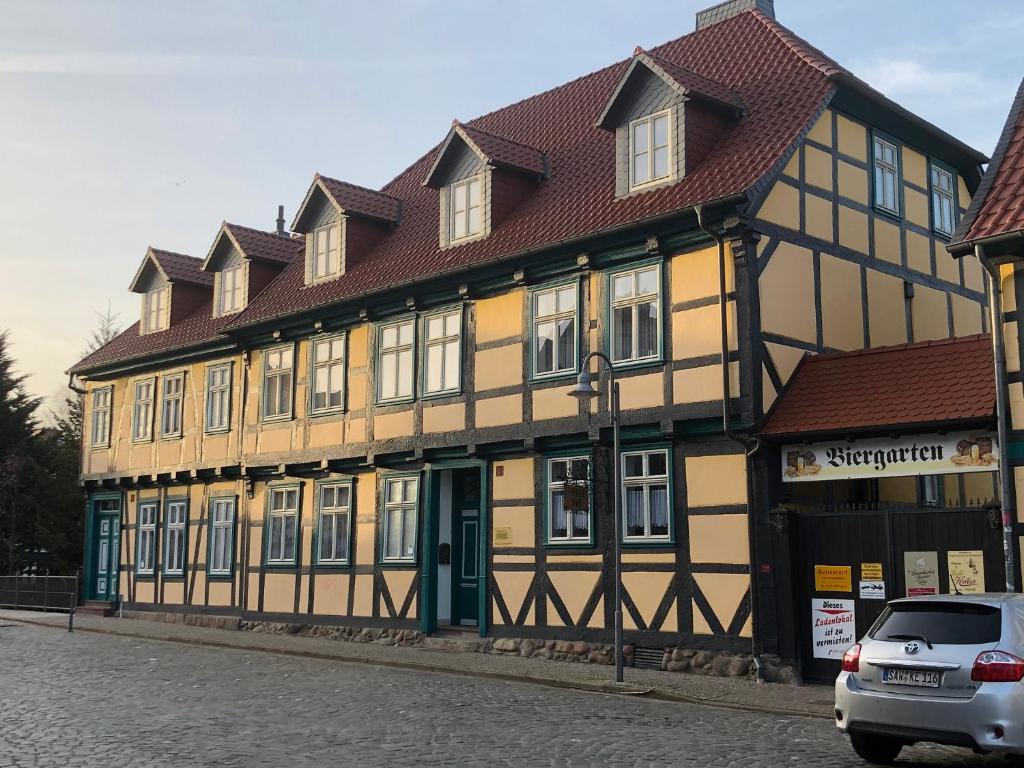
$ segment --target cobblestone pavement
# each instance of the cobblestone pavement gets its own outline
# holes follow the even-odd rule
[[[745,766],[859,766],[848,745],[827,720],[752,713],[467,677],[86,633],[69,634],[30,625],[1,622],[0,627],[0,766],[323,766],[327,765],[406,766]],[[997,766],[1006,761],[947,748],[918,747],[905,751],[901,766]]]

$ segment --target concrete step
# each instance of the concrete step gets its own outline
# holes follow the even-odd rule
[[[428,649],[443,651],[470,652],[474,653],[479,651],[483,641],[478,637],[460,637],[448,635],[446,636],[430,636],[423,639],[423,646]]]
[[[112,601],[102,601],[90,600],[79,606],[75,609],[77,614],[95,616],[108,617],[114,615],[114,606]]]

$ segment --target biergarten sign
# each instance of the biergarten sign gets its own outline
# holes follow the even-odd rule
[[[986,432],[959,432],[955,433],[904,436],[896,438],[875,438],[852,441],[841,440],[784,446],[781,453],[782,474],[784,482],[799,482],[977,472],[990,472],[998,470],[998,449],[995,436]]]

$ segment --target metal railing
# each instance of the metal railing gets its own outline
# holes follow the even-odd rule
[[[44,612],[68,612],[68,631],[73,631],[74,614],[78,602],[79,584],[78,576],[59,576],[21,575],[19,576],[0,576],[0,608],[40,610]]]

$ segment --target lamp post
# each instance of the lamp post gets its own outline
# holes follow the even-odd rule
[[[584,359],[577,381],[577,386],[568,394],[586,403],[599,395],[599,391],[593,387],[593,377],[588,368],[591,358],[597,358],[604,362],[608,369],[610,384],[610,408],[613,433],[613,511],[615,523],[614,528],[614,569],[615,591],[614,632],[615,675],[616,682],[622,683],[624,679],[622,604],[622,525],[620,475],[621,469],[619,384],[615,381],[613,363],[603,352],[592,352]]]

